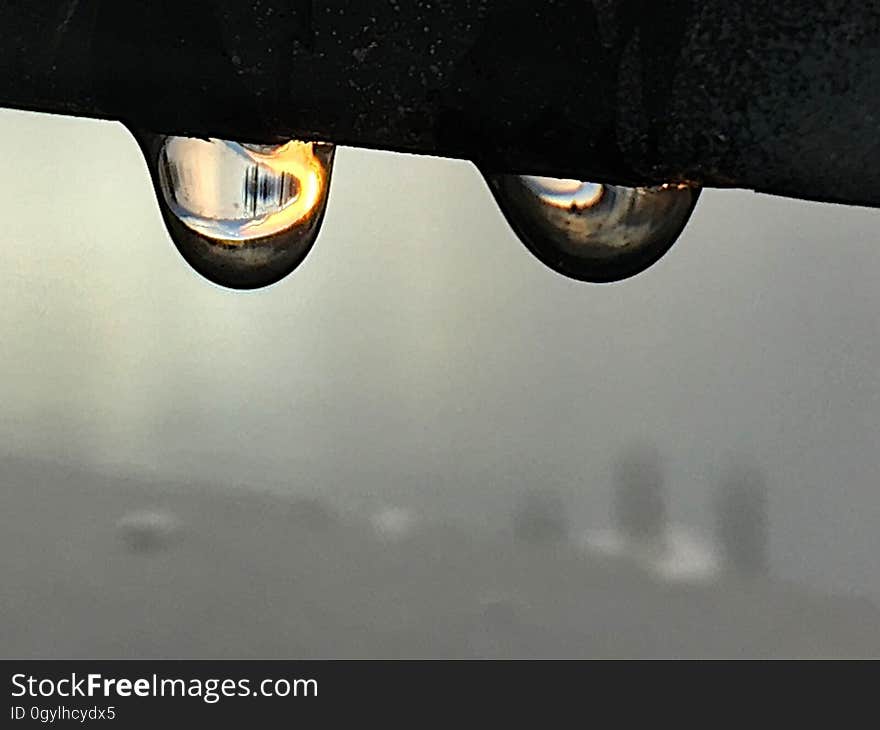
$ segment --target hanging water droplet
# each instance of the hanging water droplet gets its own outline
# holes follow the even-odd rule
[[[534,255],[555,271],[571,278],[593,282],[617,281],[640,273],[664,255],[681,233],[695,205],[700,191],[698,187],[682,184],[635,188],[544,177],[499,174],[487,176],[487,181],[502,211],[515,232]]]
[[[326,206],[335,146],[329,144],[295,141],[277,145],[254,145],[221,140],[135,133],[148,161],[162,214],[170,234],[179,251],[195,270],[213,282],[233,289],[253,289],[273,284],[294,270],[308,253],[318,234]]]

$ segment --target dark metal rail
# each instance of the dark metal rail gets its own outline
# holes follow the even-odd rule
[[[213,0],[6,0],[0,3],[0,105],[58,113],[115,119],[153,131],[266,142],[293,137],[469,159],[490,171],[525,172],[629,184],[689,179],[710,186],[733,186],[810,199],[880,205],[880,5],[862,0],[704,0],[540,0]]]

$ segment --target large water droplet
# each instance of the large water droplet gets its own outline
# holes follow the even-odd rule
[[[680,235],[696,203],[699,187],[681,184],[634,188],[544,177],[499,174],[487,176],[487,181],[505,217],[523,242],[535,256],[552,269],[571,278],[593,282],[616,281],[638,274],[661,258]]]
[[[293,140],[280,145],[252,145],[211,138],[205,139],[136,133],[148,161],[162,214],[170,234],[179,251],[196,271],[217,284],[236,289],[253,289],[273,284],[294,270],[306,256],[317,237],[326,207],[334,153],[334,145]]]

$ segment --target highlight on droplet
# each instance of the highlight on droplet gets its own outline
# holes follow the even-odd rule
[[[251,144],[211,138],[206,139],[136,133],[147,158],[163,217],[178,250],[196,271],[217,284],[236,289],[259,288],[276,282],[294,270],[306,256],[317,237],[326,207],[334,153],[334,145],[294,140],[275,145]]]
[[[700,187],[685,183],[673,183],[649,187],[628,187],[568,179],[512,174],[489,174],[486,178],[490,188],[508,222],[527,248],[540,260],[553,270],[568,277],[589,282],[613,282],[638,274],[659,260],[669,249],[684,229],[699,196]]]
[[[223,140],[168,137],[161,149],[159,163],[160,184],[167,203],[184,224],[203,235],[234,242],[242,242],[276,234],[288,229],[313,215],[327,181],[325,168],[314,152],[314,143],[291,141],[279,146],[251,146]]]
[[[605,189],[605,185],[571,179],[561,179],[539,176],[521,176],[522,183],[549,205],[567,209],[574,208],[587,208],[596,204],[600,201]]]

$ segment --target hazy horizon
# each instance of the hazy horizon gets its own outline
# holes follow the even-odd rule
[[[880,435],[880,364],[879,211],[729,191],[705,190],[685,232],[667,256],[644,274],[614,285],[586,285],[553,274],[528,253],[506,224],[475,167],[463,162],[342,148],[338,151],[326,219],[313,252],[293,275],[268,289],[238,294],[212,285],[190,270],[167,238],[137,144],[120,124],[0,110],[0,200],[6,258],[0,313],[3,452],[270,489],[329,495],[341,501],[401,503],[437,517],[492,529],[508,520],[516,498],[526,490],[552,490],[565,500],[572,522],[585,528],[609,525],[611,468],[620,451],[636,440],[655,444],[664,458],[672,519],[711,530],[717,483],[729,463],[755,463],[768,483],[773,574],[824,590],[880,597],[878,468]]]

